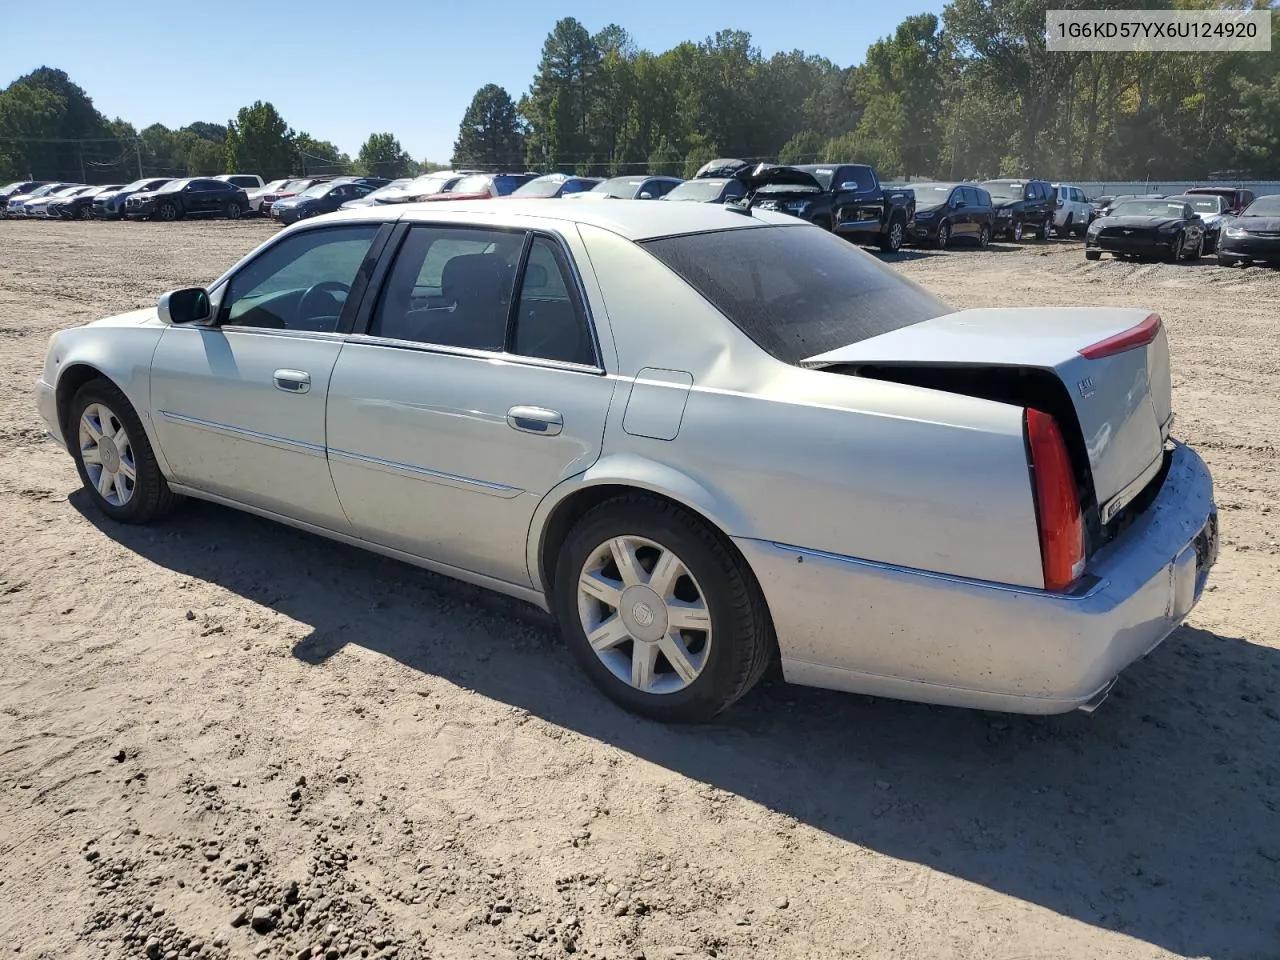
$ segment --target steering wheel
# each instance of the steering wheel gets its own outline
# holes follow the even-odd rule
[[[338,308],[337,313],[341,312],[342,303],[334,294],[341,294],[344,301],[350,290],[350,285],[337,281],[321,281],[309,287],[299,300],[297,314],[299,318],[318,316],[332,316],[335,304]],[[322,294],[325,298],[325,304],[321,306],[318,299]]]

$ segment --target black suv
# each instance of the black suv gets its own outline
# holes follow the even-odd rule
[[[1020,243],[1026,235],[1036,236],[1044,240],[1050,240],[1056,206],[1056,192],[1047,180],[1018,178],[1014,179],[998,179],[985,181],[980,184],[991,196],[995,213],[995,226],[993,235],[1006,237]]]
[[[239,219],[248,209],[248,199],[245,190],[225,181],[201,178],[185,178],[172,181],[155,190],[136,193],[128,197],[125,207],[125,216],[131,219],[154,219],[170,221],[193,215],[223,215],[230,219]]]

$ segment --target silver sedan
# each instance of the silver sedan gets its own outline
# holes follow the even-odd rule
[[[316,218],[279,233],[207,287],[170,291],[154,307],[55,334],[35,395],[51,434],[67,448],[97,509],[121,523],[156,521],[186,496],[223,503],[525,599],[553,611],[573,652],[603,691],[626,708],[663,720],[704,720],[747,692],[776,657],[790,682],[930,702],[1035,714],[1096,708],[1121,670],[1169,635],[1199,598],[1218,546],[1211,478],[1196,453],[1172,440],[1169,347],[1160,317],[1132,309],[954,309],[842,239],[788,216],[709,205],[505,200],[370,208]]]

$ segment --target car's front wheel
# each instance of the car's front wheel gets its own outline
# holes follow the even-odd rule
[[[980,249],[988,249],[990,242],[990,229],[985,223],[980,227],[980,232],[978,238],[978,245]]]
[[[177,204],[171,201],[167,201],[160,204],[156,209],[156,218],[162,221],[169,222],[177,220],[180,214]]]
[[[98,379],[83,385],[73,397],[68,413],[66,433],[81,480],[97,508],[111,519],[126,523],[145,523],[169,513],[178,501],[161,472],[149,440],[135,410],[123,393],[108,380]]]
[[[1024,227],[1021,220],[1017,220],[1012,224],[1011,235],[1014,242],[1021,242],[1023,238]]]
[[[951,231],[950,224],[945,221],[939,225],[937,237],[935,241],[936,248],[940,250],[946,249],[949,244]]]
[[[553,607],[566,641],[593,681],[614,701],[631,711],[662,721],[695,722],[711,719],[747,692],[764,673],[775,646],[769,614],[754,578],[726,540],[703,521],[674,504],[641,494],[611,499],[587,512],[569,533],[558,558],[553,589]]]

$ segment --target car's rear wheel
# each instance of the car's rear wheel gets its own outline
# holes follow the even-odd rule
[[[167,201],[158,205],[156,209],[156,218],[162,221],[169,222],[176,221],[179,217],[179,210],[176,204],[171,201]]]
[[[880,237],[880,249],[884,252],[896,253],[900,250],[905,238],[905,221],[899,217],[895,217],[890,223],[887,230]]]
[[[224,209],[224,213],[227,219],[236,220],[240,219],[244,212],[243,206],[236,200],[231,200],[226,205]]]
[[[111,519],[126,523],[145,523],[169,513],[178,501],[161,472],[148,438],[136,412],[123,393],[108,380],[98,379],[83,385],[72,398],[66,422],[66,432],[81,481],[97,508]]]
[[[978,244],[981,249],[988,249],[990,242],[990,229],[987,225],[983,224],[980,229],[978,240]]]
[[[558,559],[552,596],[554,610],[567,642],[585,670],[606,695],[628,710],[662,721],[693,722],[709,720],[747,692],[761,677],[775,648],[772,627],[759,586],[726,539],[699,518],[670,502],[635,494],[607,501],[586,513],[569,533]]]
[[[935,241],[936,248],[940,250],[946,249],[949,243],[951,230],[950,224],[945,221],[939,225],[937,237]]]
[[[1073,214],[1069,213],[1066,218],[1062,226],[1058,231],[1058,236],[1064,239],[1072,236],[1074,232],[1073,221]]]
[[[1012,224],[1011,235],[1014,242],[1021,242],[1023,238],[1024,227],[1022,221],[1018,220]]]
[[[1095,261],[1100,259],[1101,255],[1101,251],[1097,250],[1087,250],[1085,252],[1085,258],[1088,260]]]

